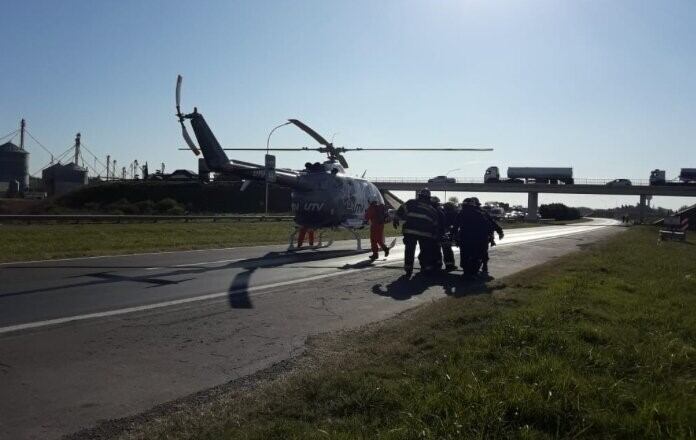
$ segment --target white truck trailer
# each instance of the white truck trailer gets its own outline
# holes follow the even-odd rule
[[[696,168],[682,168],[678,177],[678,181],[672,180],[667,182],[665,170],[656,169],[651,172],[649,181],[651,185],[668,185],[691,184],[696,184]]]
[[[696,183],[696,168],[682,168],[679,176],[679,180],[683,183],[687,184],[690,183]]]
[[[509,167],[507,171],[507,179],[501,179],[498,167],[494,167],[487,168],[484,178],[484,183],[494,183],[498,182],[513,183],[531,183],[554,184],[562,183],[567,184],[574,184],[572,168],[562,167]]]

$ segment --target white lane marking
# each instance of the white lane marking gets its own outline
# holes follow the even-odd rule
[[[274,288],[343,275],[349,272],[358,272],[368,270],[402,260],[403,256],[397,258],[373,263],[365,267],[347,269],[340,272],[334,272],[312,276],[294,280],[290,280],[258,286],[253,286],[241,289],[167,301],[147,305],[137,306],[106,311],[25,323],[0,328],[0,334],[23,330],[31,329],[77,321],[114,316],[184,304],[218,298],[243,293],[259,292]],[[587,228],[575,228],[571,231],[547,236],[541,236],[535,239],[525,239],[504,243],[504,245],[512,245],[522,243],[529,243],[551,239],[587,231]],[[599,229],[609,225],[597,225],[591,229]],[[359,262],[364,260],[354,260]]]
[[[248,293],[257,292],[274,288],[343,275],[347,272],[356,272],[366,270],[375,266],[369,266],[364,268],[349,269],[343,272],[335,272],[307,277],[299,279],[280,282],[234,290],[168,301],[146,305],[125,308],[93,313],[19,324],[0,328],[0,334],[22,330],[31,329],[53,325],[96,318],[108,317],[178,305],[218,298],[247,292]]]

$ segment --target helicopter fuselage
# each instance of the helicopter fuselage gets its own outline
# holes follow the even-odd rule
[[[351,177],[339,172],[321,172],[302,172],[299,177],[299,181],[306,189],[294,189],[291,196],[292,198],[291,205],[295,220],[298,225],[316,229],[321,228],[342,227],[355,228],[363,226],[364,214],[372,199],[384,203],[382,195],[375,185],[364,179]]]

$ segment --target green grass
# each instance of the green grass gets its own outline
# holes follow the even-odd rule
[[[87,256],[159,251],[198,249],[287,243],[293,223],[285,221],[281,222],[272,221],[264,222],[242,221],[240,222],[169,222],[147,223],[107,224],[36,224],[32,225],[10,224],[0,225],[0,262],[63,258]],[[337,240],[353,238],[347,231],[326,231],[325,237],[331,237]],[[396,231],[388,224],[384,230],[388,236],[396,235]],[[519,223],[504,228],[526,227],[531,224]],[[369,237],[368,228],[360,231],[363,238]]]
[[[15,261],[143,252],[158,251],[196,249],[286,243],[293,224],[285,221],[253,222],[192,222],[109,224],[0,225],[0,261]],[[328,231],[325,236],[337,239],[348,239],[352,236],[344,231]],[[362,230],[363,237],[369,236],[367,230]],[[391,228],[387,228],[387,234],[391,233]]]
[[[241,439],[292,438],[372,438],[393,439],[434,438],[694,438],[696,431],[696,250],[695,242],[656,244],[657,230],[644,227],[633,229],[583,251],[501,280],[474,294],[441,300],[371,329],[328,338],[311,351],[308,360],[289,377],[278,379],[249,392],[227,393],[140,426],[124,436],[147,438]]]

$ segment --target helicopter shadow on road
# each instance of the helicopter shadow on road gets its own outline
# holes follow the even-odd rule
[[[228,290],[228,303],[231,308],[254,308],[249,295],[249,286],[251,278],[255,271],[259,269],[274,268],[281,267],[287,264],[291,264],[309,262],[355,255],[364,252],[355,250],[330,250],[326,251],[305,253],[271,252],[260,257],[244,260],[230,264],[226,267],[241,267],[247,270],[235,275]],[[279,258],[288,256],[293,257],[289,259]]]
[[[247,290],[251,276],[257,269],[280,267],[285,265],[354,255],[360,252],[353,250],[325,250],[321,251],[304,253],[300,252],[270,252],[260,257],[241,260],[218,266],[212,266],[208,267],[195,265],[171,267],[169,271],[140,275],[125,275],[110,273],[114,268],[118,269],[122,267],[96,267],[99,271],[70,276],[77,281],[67,284],[8,292],[0,291],[0,299],[33,294],[45,294],[56,293],[66,289],[108,285],[125,282],[132,283],[137,283],[148,288],[157,288],[184,283],[195,279],[208,273],[224,270],[235,269],[243,269],[243,272],[236,274],[228,290],[230,307],[237,308],[252,308]],[[172,277],[188,276],[182,279],[172,279]],[[60,266],[51,266],[47,268],[63,268]],[[43,265],[40,269],[46,269]]]
[[[486,293],[490,293],[493,289],[486,284],[491,278],[487,280],[481,279],[469,280],[463,279],[461,273],[451,273],[443,272],[436,274],[426,274],[419,272],[410,277],[405,274],[395,279],[387,284],[379,283],[372,286],[372,292],[377,295],[389,297],[399,301],[406,300],[421,294],[434,287],[440,286],[447,296],[459,297]]]

